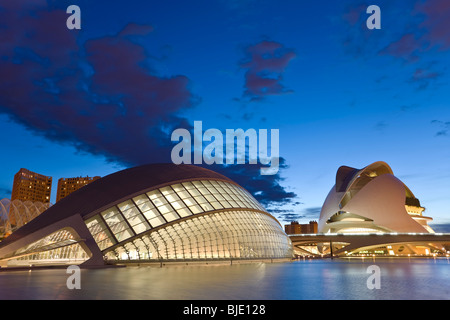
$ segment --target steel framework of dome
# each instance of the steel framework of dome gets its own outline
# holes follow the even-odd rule
[[[51,206],[50,203],[45,204],[41,202],[23,201],[16,199],[12,201],[7,198],[0,200],[0,240],[8,236],[16,230],[21,227],[35,218]]]
[[[153,164],[123,170],[93,182],[58,202],[36,218],[20,228],[0,243],[0,264],[4,266],[51,264],[70,264],[99,265],[136,262],[187,261],[291,258],[293,254],[291,241],[282,229],[278,221],[272,216],[244,189],[231,180],[213,171],[192,165]]]

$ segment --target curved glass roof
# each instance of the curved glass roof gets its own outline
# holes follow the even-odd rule
[[[178,183],[152,190],[129,199],[107,209],[85,221],[87,226],[98,245],[101,251],[130,238],[145,232],[187,217],[212,211],[238,208],[255,210],[265,212],[264,208],[245,190],[232,183],[216,180],[201,180]]]

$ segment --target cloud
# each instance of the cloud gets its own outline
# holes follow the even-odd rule
[[[223,174],[244,187],[262,204],[267,207],[294,204],[297,197],[296,193],[287,191],[281,184],[283,180],[281,173],[288,167],[284,158],[280,157],[279,167],[280,169],[278,173],[274,175],[260,175],[261,164],[236,164],[227,166],[214,164],[206,167],[207,168]]]
[[[430,226],[435,232],[440,233],[450,233],[450,223],[443,223],[441,224],[430,224]]]
[[[425,15],[425,18],[421,25],[427,32],[424,35],[424,40],[428,41],[430,47],[437,46],[443,49],[448,49],[450,46],[450,36],[448,32],[450,29],[450,3],[446,0],[429,0],[427,1],[419,2],[416,7],[416,13]]]
[[[304,216],[310,219],[318,219],[322,208],[320,207],[309,207],[305,208],[301,211]]]
[[[82,41],[78,31],[65,28],[66,12],[59,9],[49,10],[45,2],[18,0],[2,4],[0,10],[0,68],[3,78],[8,80],[0,82],[0,112],[34,133],[54,142],[75,147],[77,151],[105,157],[108,161],[127,166],[171,161],[170,155],[173,144],[170,140],[170,134],[176,128],[193,129],[188,120],[178,114],[197,105],[200,99],[190,91],[191,81],[186,75],[160,76],[151,65],[156,61],[137,40],[151,36],[153,26],[130,23],[115,34]],[[291,201],[297,196],[280,185],[282,180],[280,173],[272,176],[261,176],[258,165],[207,166],[224,174],[243,186],[265,205],[278,204]],[[278,83],[284,69],[293,55],[291,51],[274,42],[264,42],[248,48],[249,60],[243,65],[249,72],[262,79],[270,74],[278,76],[276,82],[265,90],[252,81],[248,83],[254,97],[285,92]],[[287,167],[283,158],[280,165],[282,169]]]
[[[302,215],[297,213],[296,214],[294,210],[290,209],[273,209],[268,211],[273,215],[276,216],[278,220],[285,223],[289,223],[293,221],[298,221],[304,218],[306,218]]]
[[[437,0],[419,1],[411,2],[412,6],[409,10],[411,14],[405,15],[412,21],[409,23],[405,23],[405,28],[401,37],[393,41],[384,48],[380,53],[387,54],[410,61],[417,61],[422,54],[434,49],[445,50],[450,47],[450,34],[447,32],[450,28],[450,21],[448,18],[450,15],[450,3],[446,0]]]
[[[296,209],[284,209],[274,208],[267,210],[272,214],[276,216],[281,222],[289,223],[293,221],[308,220],[312,221],[313,220],[318,220],[320,215],[321,207],[308,207],[300,210]],[[295,205],[301,204],[300,202]]]
[[[11,196],[12,190],[10,188],[4,187],[0,187],[0,200],[6,198],[10,198]]]
[[[417,89],[420,90],[426,89],[430,84],[430,83],[435,81],[437,79],[442,76],[442,73],[433,71],[431,71],[428,69],[421,68],[417,68],[414,73],[409,80],[410,83],[413,83],[418,85]]]
[[[397,2],[383,1],[379,3],[382,17],[382,30],[368,30],[365,23],[368,16],[365,12],[365,4],[354,5],[344,10],[343,17],[345,32],[345,37],[342,42],[346,52],[358,58],[371,59],[378,57],[391,57],[398,61],[402,62],[407,74],[406,82],[415,86],[418,91],[428,88],[435,80],[441,76],[444,68],[430,59],[435,53],[450,49],[450,36],[447,31],[450,27],[450,9],[449,2],[445,0],[432,0],[426,1],[416,0],[412,1]],[[388,29],[387,33],[382,31]]]
[[[0,112],[8,114],[12,119],[38,134],[58,143],[73,145],[79,150],[105,156],[108,160],[131,165],[146,163],[150,160],[164,160],[147,151],[157,147],[166,135],[167,126],[182,126],[185,120],[176,116],[177,112],[193,106],[196,99],[189,89],[189,79],[185,76],[162,77],[152,72],[147,66],[149,55],[143,47],[133,41],[133,37],[147,35],[153,30],[151,26],[129,24],[116,35],[87,40],[79,45],[77,33],[65,28],[66,13],[61,10],[47,11],[44,5],[40,10],[31,11],[29,6],[24,2],[22,10],[1,10],[0,17],[6,27],[0,30],[0,38],[8,41],[2,41],[2,58],[0,62],[2,73],[8,80],[0,84]]]
[[[417,61],[418,57],[418,52],[422,50],[422,45],[419,41],[416,35],[412,33],[407,33],[397,40],[390,43],[383,49],[380,52],[381,55],[388,55],[404,59],[410,62]]]
[[[384,121],[378,121],[374,126],[374,128],[376,131],[383,132],[388,126],[388,124]]]
[[[245,58],[239,63],[239,67],[246,70],[243,97],[249,98],[252,101],[260,100],[269,95],[279,95],[288,93],[293,91],[286,88],[282,83],[284,72],[290,62],[296,55],[294,51],[277,42],[265,40],[245,48]]]

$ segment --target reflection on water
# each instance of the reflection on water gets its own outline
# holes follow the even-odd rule
[[[133,267],[109,269],[81,269],[81,290],[69,290],[66,286],[66,281],[69,276],[64,269],[0,272],[0,299],[127,299],[190,300],[201,299],[234,300],[285,300],[320,299],[450,299],[450,265],[447,259],[425,260],[390,260],[384,259],[370,260],[311,260],[280,263],[260,263],[235,265],[151,267]],[[374,264],[379,265],[381,272],[381,289],[367,289],[367,279],[371,274],[367,272],[367,267]]]

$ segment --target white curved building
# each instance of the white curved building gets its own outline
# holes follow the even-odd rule
[[[318,226],[318,231],[323,233],[435,233],[427,224],[432,218],[423,215],[424,210],[419,201],[404,183],[394,176],[393,171],[387,163],[380,161],[371,164],[362,169],[357,169],[345,166],[341,166],[337,171],[335,184],[330,191],[321,210]]]

